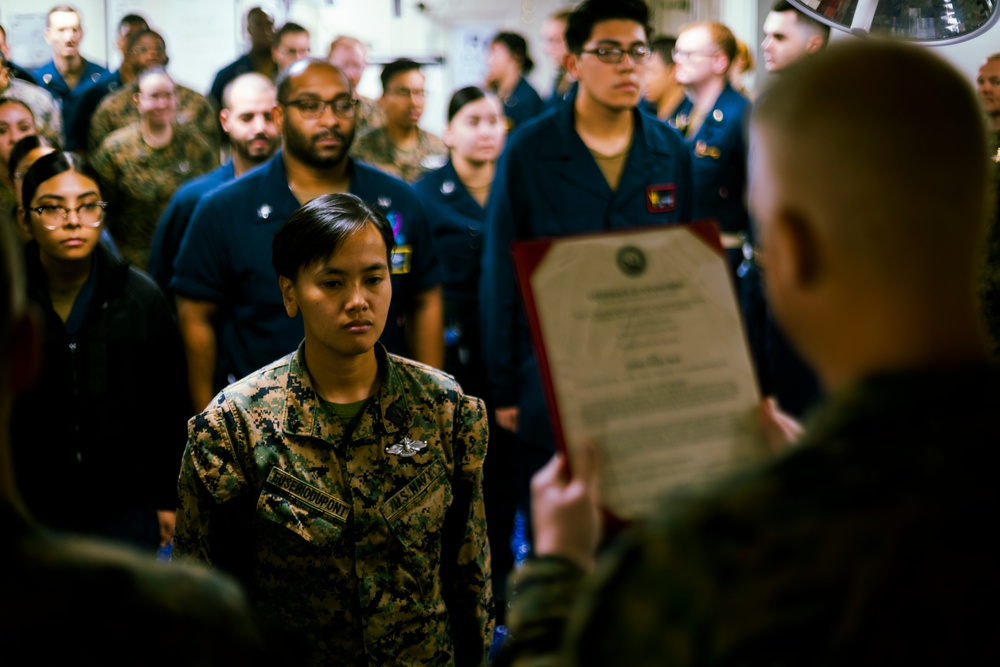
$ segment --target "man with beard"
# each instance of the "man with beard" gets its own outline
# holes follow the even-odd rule
[[[178,315],[187,350],[193,405],[201,411],[221,387],[294,350],[303,337],[302,317],[288,318],[270,261],[272,238],[290,214],[303,204],[322,194],[350,192],[380,209],[392,225],[395,242],[391,268],[394,297],[381,341],[388,350],[439,368],[443,361],[443,337],[440,272],[425,211],[413,190],[404,183],[347,157],[353,139],[357,105],[349,79],[327,61],[313,58],[298,61],[279,76],[274,118],[282,139],[282,150],[263,166],[201,198],[178,254],[170,287],[177,296]]]
[[[147,271],[159,284],[164,293],[170,297],[169,284],[173,274],[173,263],[196,206],[203,195],[270,159],[277,150],[279,142],[278,132],[273,119],[273,109],[276,104],[276,87],[266,76],[252,72],[241,75],[229,83],[223,94],[223,107],[219,114],[219,120],[232,148],[232,160],[213,171],[187,183],[176,192],[159,222],[153,238]]]

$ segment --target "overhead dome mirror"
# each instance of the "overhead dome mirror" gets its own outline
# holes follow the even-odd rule
[[[998,20],[997,0],[787,0],[792,4],[811,17],[834,28],[856,34],[868,34],[889,35],[921,43],[946,44],[968,40],[989,29]]]

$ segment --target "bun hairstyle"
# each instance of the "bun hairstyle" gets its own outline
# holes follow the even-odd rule
[[[500,32],[491,40],[491,44],[501,44],[510,52],[511,56],[521,64],[521,68],[522,74],[526,76],[533,70],[534,64],[528,53],[528,48],[526,40],[519,34],[511,32]]]
[[[463,107],[479,100],[487,97],[487,92],[479,87],[473,86],[469,86],[460,89],[455,92],[451,98],[448,108],[447,119],[449,123]]]

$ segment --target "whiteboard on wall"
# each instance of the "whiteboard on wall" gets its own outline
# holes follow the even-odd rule
[[[203,94],[208,91],[217,71],[234,60],[243,50],[241,17],[235,0],[172,0],[168,3],[161,0],[106,0],[106,19],[108,42],[109,68],[113,70],[120,64],[121,56],[115,43],[120,19],[127,14],[134,13],[144,17],[152,29],[164,37],[169,58],[168,70],[177,82]]]

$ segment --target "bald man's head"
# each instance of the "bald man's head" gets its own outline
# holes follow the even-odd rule
[[[751,178],[751,205],[758,223],[768,274],[768,292],[778,317],[786,326],[803,311],[803,303],[786,299],[802,279],[830,280],[846,293],[864,289],[907,297],[926,291],[966,298],[971,288],[988,202],[988,167],[984,126],[974,90],[960,73],[925,48],[870,38],[841,43],[789,70],[756,105],[753,123],[755,152]]]
[[[758,104],[753,124],[773,160],[780,183],[789,185],[786,195],[798,206],[813,209],[837,227],[833,231],[861,240],[872,240],[876,229],[911,235],[917,233],[933,242],[932,251],[965,236],[957,229],[976,230],[984,217],[988,170],[985,152],[985,131],[974,90],[956,70],[929,51],[899,43],[871,39],[848,41],[787,74]]]

